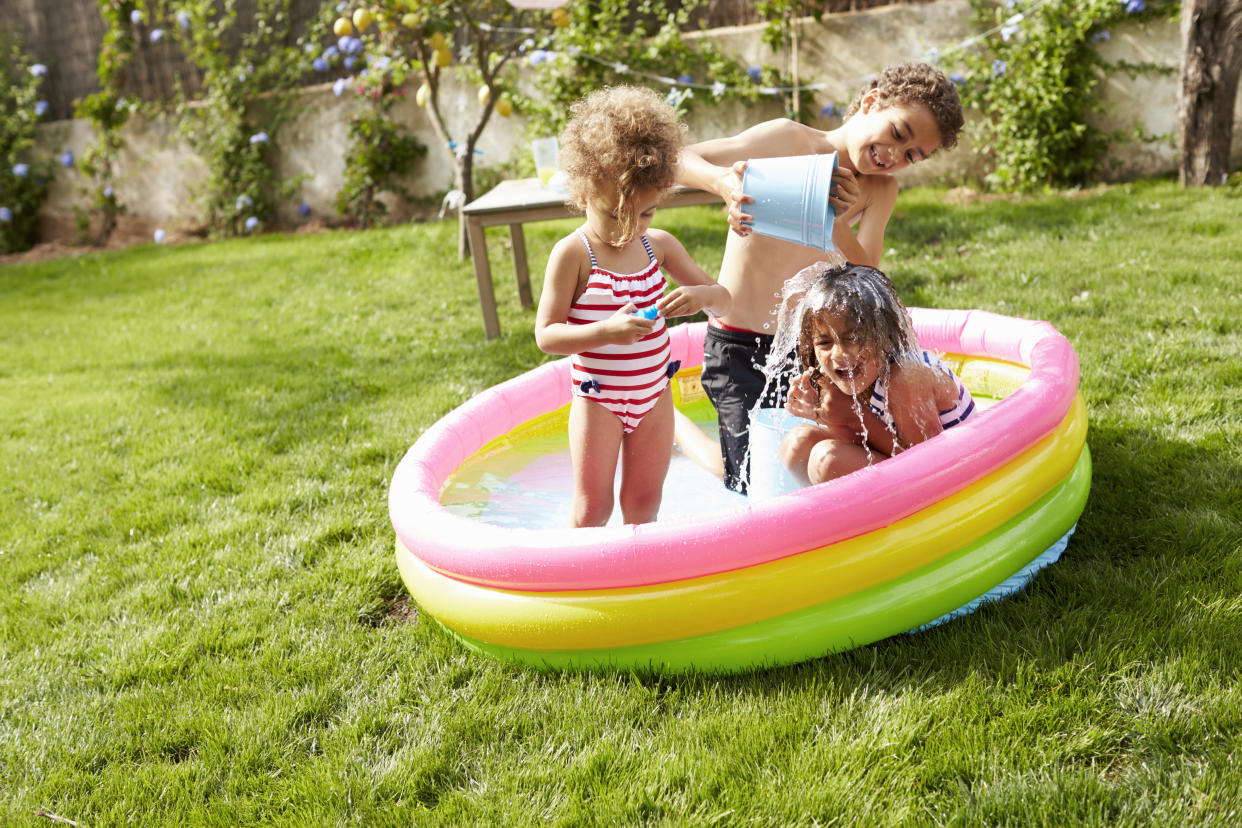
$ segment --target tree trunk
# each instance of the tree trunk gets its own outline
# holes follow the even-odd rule
[[[474,200],[472,147],[468,143],[466,153],[456,161],[456,188],[463,194],[458,209],[458,228],[459,260],[463,259],[470,252],[465,218],[461,213],[461,208]]]
[[[1242,70],[1242,0],[1183,0],[1181,18],[1183,53],[1181,69],[1181,152],[1179,175],[1182,186],[1214,186],[1222,184],[1227,176],[1239,75]]]

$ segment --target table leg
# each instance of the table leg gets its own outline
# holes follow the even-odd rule
[[[521,222],[509,225],[510,238],[513,254],[519,297],[523,308],[530,309],[533,305],[531,291],[526,249]]]
[[[490,268],[483,229],[479,220],[472,217],[466,221],[470,250],[475,272],[486,338],[493,339],[501,336]]]

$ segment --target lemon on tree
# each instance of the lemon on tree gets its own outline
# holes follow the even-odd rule
[[[342,37],[349,35],[353,32],[353,25],[348,17],[340,17],[335,22],[333,26],[333,30],[337,37]]]
[[[353,14],[353,25],[360,33],[365,32],[372,22],[373,18],[372,14],[367,8],[359,8]]]
[[[513,108],[509,98],[501,97],[497,99],[495,106],[495,112],[502,117],[510,117]]]
[[[436,49],[434,52],[434,58],[437,66],[442,67],[448,67],[452,62],[452,53],[446,48],[441,49]]]
[[[555,26],[562,28],[569,26],[570,22],[570,17],[568,11],[562,7],[558,7],[552,11],[552,20]]]
[[[484,105],[486,104],[490,96],[490,89],[485,85],[479,87],[477,95],[479,104]]]
[[[430,91],[429,83],[424,82],[419,88],[416,93],[415,100],[417,105],[424,108],[426,107],[429,99]]]

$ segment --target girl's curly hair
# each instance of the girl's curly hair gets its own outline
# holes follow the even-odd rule
[[[619,195],[617,217],[623,232],[618,244],[626,244],[635,237],[638,221],[631,200],[638,190],[668,190],[673,186],[679,153],[685,142],[685,128],[672,108],[654,90],[632,86],[614,86],[597,91],[571,105],[571,119],[559,139],[562,166],[566,174],[570,200],[583,210],[591,197]]]
[[[929,64],[913,62],[893,65],[888,67],[859,92],[846,114],[847,119],[859,110],[863,96],[872,89],[878,90],[880,103],[884,107],[902,104],[921,104],[927,107],[936,122],[941,138],[941,147],[949,149],[955,146],[964,123],[964,118],[956,86],[944,74],[941,70]]]

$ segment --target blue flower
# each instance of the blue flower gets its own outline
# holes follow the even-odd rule
[[[75,156],[72,150],[66,149],[62,154],[60,158],[60,163],[65,167],[72,167],[75,162]]]
[[[249,141],[251,145],[268,143],[269,139],[268,135],[264,132],[259,132],[250,136]]]
[[[149,35],[150,41],[153,43],[158,43],[162,38],[164,34],[163,29],[157,28],[151,31]]]
[[[1146,10],[1146,3],[1142,0],[1123,0],[1126,12],[1130,14],[1137,14]]]
[[[41,117],[47,112],[49,107],[48,102],[44,100],[39,100],[34,107],[34,113],[36,117]]]
[[[338,78],[333,85],[333,94],[339,97],[346,91],[348,84],[347,78]]]
[[[328,62],[322,57],[318,57],[313,61],[312,65],[315,71],[320,72],[326,72],[330,69]]]
[[[161,228],[158,228],[154,231],[153,236],[154,242],[158,244],[162,243],[165,239],[166,235],[165,231]]]
[[[689,85],[694,83],[694,78],[688,74],[683,74],[677,77],[677,81],[682,84]]]
[[[10,208],[6,206],[0,206],[0,222],[8,223],[12,222],[13,214]]]
[[[338,47],[330,44],[323,52],[323,58],[330,60],[335,57],[340,53]]]
[[[823,106],[820,111],[820,117],[832,118],[836,116],[837,112],[837,108],[834,103],[829,102]]]
[[[46,66],[40,63],[36,63],[31,66],[29,70],[31,75],[38,77],[46,75],[48,70]]]
[[[528,54],[528,63],[532,66],[538,65],[547,61],[549,57],[549,53],[545,50],[541,49],[537,49]]]
[[[1007,63],[1000,59],[995,59],[992,63],[992,69],[993,75],[998,77],[1004,74],[1007,70]]]
[[[179,25],[182,30],[188,30],[190,26],[190,16],[186,11],[182,10],[177,12],[176,19]]]
[[[754,65],[750,65],[747,70],[748,75],[755,81],[758,82],[761,78],[762,70],[760,66]]]
[[[104,197],[108,199],[112,198],[114,194],[114,190],[111,184],[105,186],[103,193]]]
[[[311,212],[310,206],[305,202],[301,202],[299,206],[298,211],[299,216],[304,218],[309,216]]]
[[[132,23],[136,25],[142,23],[143,19],[143,13],[139,10],[136,9],[130,12],[130,19]]]
[[[244,225],[247,232],[253,231],[259,224],[259,220],[253,216],[249,216],[245,221]]]
[[[19,178],[23,178],[28,175],[29,169],[28,165],[24,163],[17,163],[12,168],[12,173]]]
[[[1093,42],[1104,42],[1109,41],[1111,36],[1109,30],[1101,30],[1093,34],[1091,38]]]
[[[361,38],[354,37],[350,38],[349,50],[350,54],[358,54],[362,52],[365,47],[365,45]]]
[[[247,207],[253,206],[253,200],[247,195],[241,195],[236,199],[235,208],[238,212]]]
[[[960,86],[965,84],[965,76],[960,72],[953,72],[948,76],[951,82]]]
[[[344,68],[348,69],[352,69],[355,63],[355,59],[351,54],[343,59],[343,64]]]
[[[339,14],[347,10],[349,5],[347,1],[343,0],[337,4],[336,9]]]

